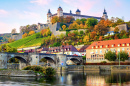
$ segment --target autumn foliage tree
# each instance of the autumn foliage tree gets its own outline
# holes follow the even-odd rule
[[[97,34],[102,35],[104,35],[107,31],[108,33],[108,31],[107,27],[103,24],[102,23],[98,23],[96,26],[95,24],[94,31],[96,31]]]
[[[28,36],[27,32],[26,34],[25,32],[22,36],[22,38],[24,38]]]
[[[51,32],[49,28],[47,29],[41,30],[41,32],[40,32],[43,37],[47,37],[47,36],[51,35]]]
[[[66,29],[66,25],[64,25],[62,27],[64,31]]]
[[[119,28],[117,27],[115,27],[114,32],[117,33],[119,32]]]
[[[95,35],[96,37],[96,32],[94,30],[92,33],[91,31],[90,38],[94,39]]]
[[[30,30],[29,35],[31,35],[35,34],[35,31],[31,31]]]
[[[102,41],[103,39],[102,35],[101,37],[100,35],[99,40]]]
[[[59,20],[58,16],[53,16],[51,20],[52,23],[55,23],[59,21]]]

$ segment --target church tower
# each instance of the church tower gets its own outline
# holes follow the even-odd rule
[[[58,10],[57,11],[57,16],[59,17],[63,16],[63,11],[61,7],[59,6]]]
[[[47,23],[51,23],[51,18],[52,14],[49,8],[47,15]]]
[[[78,15],[82,14],[81,13],[81,12],[78,8],[76,11],[77,16]]]
[[[102,18],[106,20],[108,19],[107,13],[104,7],[104,10]]]

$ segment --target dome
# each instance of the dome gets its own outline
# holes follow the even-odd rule
[[[104,8],[104,10],[103,14],[107,14],[106,10]]]
[[[47,14],[51,14],[51,13],[50,9],[49,9]]]
[[[78,10],[77,8],[76,12],[80,12],[79,8]]]
[[[61,7],[59,5],[58,11],[63,11]]]

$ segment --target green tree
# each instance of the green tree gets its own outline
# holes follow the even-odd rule
[[[87,19],[83,18],[79,20],[81,21],[84,26]]]
[[[118,53],[117,58],[118,58],[118,60],[120,55],[120,60],[123,61],[128,60],[128,56],[129,56],[127,52],[123,51],[122,51]]]
[[[88,18],[86,22],[85,23],[90,29],[90,26],[94,26],[93,27],[97,24],[98,24],[98,20],[94,18]]]
[[[109,60],[110,61],[115,61],[116,59],[116,53],[111,51],[107,51],[109,52],[105,53],[104,57],[105,55],[105,59]]]

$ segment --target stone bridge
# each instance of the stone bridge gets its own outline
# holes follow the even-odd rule
[[[19,65],[20,63],[19,68],[20,69],[21,69],[26,66],[29,65],[37,65],[41,64],[39,63],[42,58],[48,59],[47,60],[47,62],[51,64],[51,65],[56,67],[57,66],[66,66],[66,62],[67,60],[71,60],[75,62],[73,63],[77,63],[81,64],[83,60],[82,61],[82,56],[76,56],[61,54],[52,54],[38,53],[1,53],[0,51],[0,68],[7,68],[7,61],[10,59],[14,57],[15,58],[19,59]]]

